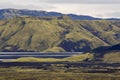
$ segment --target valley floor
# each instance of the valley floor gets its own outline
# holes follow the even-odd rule
[[[20,62],[0,62],[0,80],[120,80],[120,64],[118,63],[98,63],[82,62],[83,63],[79,62],[74,63],[70,62],[52,63],[42,63],[34,62],[30,63]]]

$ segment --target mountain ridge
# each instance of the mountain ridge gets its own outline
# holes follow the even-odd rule
[[[45,16],[43,17],[48,16],[64,16],[65,15],[71,17],[71,19],[76,20],[101,20],[104,18],[97,18],[90,16],[86,15],[82,15],[70,14],[65,14],[57,12],[49,12],[41,10],[42,11],[37,10],[33,10],[23,9],[15,9],[9,8],[11,9],[0,9],[0,20],[4,19],[13,18],[21,16]],[[103,20],[120,20],[119,18],[106,18]]]

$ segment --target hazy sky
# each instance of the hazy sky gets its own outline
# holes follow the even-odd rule
[[[41,10],[52,11],[54,11],[64,13],[72,13],[80,15],[90,15],[96,17],[101,17],[105,18],[110,17],[115,17],[120,18],[120,0],[0,0],[0,7],[1,9],[8,8],[23,9]]]

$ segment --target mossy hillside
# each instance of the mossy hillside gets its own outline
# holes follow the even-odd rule
[[[109,45],[102,40],[95,36],[90,32],[84,28],[79,24],[79,22],[71,20],[70,19],[68,23],[68,19],[65,23],[65,21],[61,23],[60,21],[59,24],[61,27],[62,27],[66,29],[66,33],[67,33],[64,37],[63,41],[58,45],[63,48],[67,51],[89,51],[91,49],[98,47],[100,45]]]
[[[106,20],[95,20],[91,21],[85,20],[87,21],[79,21],[81,26],[88,30],[89,31],[94,35],[98,37],[105,42],[111,45],[116,44],[118,44],[120,41],[120,37],[115,36],[120,33],[120,31],[119,33],[120,29],[117,24],[116,26],[115,23],[113,25],[112,21]],[[116,22],[115,20],[114,22]]]
[[[113,22],[111,23],[120,28],[120,20],[114,20],[116,21],[112,20],[111,22]]]
[[[30,48],[30,50],[34,50],[35,51],[40,50],[38,51],[44,50],[50,47],[51,48],[53,44],[54,47],[54,43],[55,43],[60,40],[60,33],[61,31],[62,33],[63,29],[50,24],[46,22],[41,23],[41,24],[39,23],[37,24],[33,22],[34,23],[26,24],[26,25],[24,29],[20,32],[15,35],[18,35],[12,38],[15,40],[19,38],[16,37],[20,35],[21,35],[21,38],[20,39],[24,39],[20,41],[22,42],[19,44],[22,50],[23,49]],[[11,39],[8,43],[12,43],[12,44],[16,42]],[[25,33],[24,36],[25,36],[24,38],[22,34]],[[18,43],[17,40],[16,43]],[[22,43],[23,45],[20,44]]]
[[[53,44],[60,40],[60,33],[63,32],[64,29],[60,28],[62,27],[56,27],[56,26],[51,24],[47,21],[44,20],[44,21],[37,20],[31,21],[31,18],[29,22],[28,19],[25,23],[25,24],[21,30],[15,33],[17,34],[10,36],[9,40],[6,41],[6,44],[9,45],[19,46],[19,49],[26,50],[39,51],[44,50],[55,45]],[[6,30],[3,31],[6,32]],[[17,20],[20,21],[22,20]],[[7,30],[6,26],[5,27]],[[9,30],[11,31],[10,28]]]
[[[73,45],[72,47],[77,49],[80,50],[81,48],[81,50],[85,47],[86,47],[90,48],[87,50],[93,49],[97,47],[99,47],[99,45],[109,45],[107,44],[98,38],[94,36],[90,33],[85,31],[78,31],[76,32],[71,32],[66,35],[65,38],[64,42],[62,43],[65,47],[65,45]],[[68,47],[71,48],[72,51],[72,49],[71,46]],[[64,44],[65,41],[67,44]],[[75,43],[76,45],[75,47],[74,45]]]
[[[104,46],[113,44],[117,44],[119,41],[120,40],[118,34],[119,36],[119,27],[118,27],[110,21],[104,20],[90,21],[84,20],[86,21],[75,21],[66,16],[63,17],[19,17],[12,19],[4,20],[0,21],[0,45],[1,43],[0,48],[1,51],[5,51],[7,49],[7,51],[21,51],[19,50],[26,51],[38,51],[43,52],[47,50],[54,52],[58,51],[58,52],[62,50],[63,51],[88,51],[95,48],[100,46]],[[108,25],[112,25],[112,29],[107,29],[111,27]],[[56,47],[60,47],[58,49],[54,48]],[[7,48],[10,47],[12,48],[8,48],[10,49]],[[97,32],[95,33],[92,32]],[[88,29],[89,28],[91,29]],[[51,49],[53,50],[50,50]]]
[[[22,29],[24,25],[24,20],[21,20],[17,21],[17,19],[15,20],[8,20],[3,22],[0,26],[0,34],[1,32],[0,37],[0,41],[1,39],[0,43],[1,45],[5,43],[3,42],[5,42],[10,39],[10,37],[14,35]]]

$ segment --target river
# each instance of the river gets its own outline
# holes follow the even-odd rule
[[[22,57],[30,57],[43,58],[62,58],[69,57],[75,55],[81,54],[83,52],[62,52],[52,53],[48,53],[34,52],[0,52],[0,61],[7,60],[11,60],[16,59]]]

